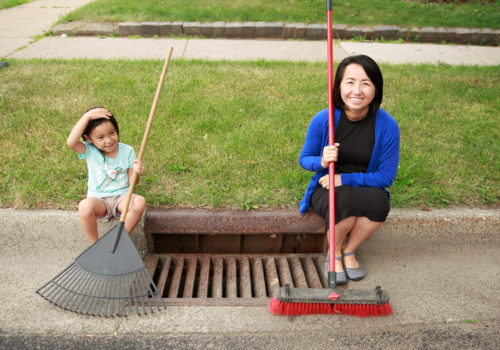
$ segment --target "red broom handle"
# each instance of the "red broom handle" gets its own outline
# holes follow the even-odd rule
[[[329,259],[328,288],[335,288],[336,284],[335,263],[335,178],[335,171],[334,162],[330,162],[329,165]],[[327,41],[328,63],[328,117],[329,145],[334,145],[334,116],[333,93],[333,60],[332,15],[332,0],[327,0]]]

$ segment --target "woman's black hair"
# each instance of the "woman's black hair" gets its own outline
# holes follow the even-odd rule
[[[108,110],[111,114],[109,117],[109,119],[103,118],[91,120],[88,123],[82,135],[82,137],[86,136],[89,137],[93,129],[94,129],[102,123],[106,121],[110,121],[113,125],[119,137],[119,129],[118,124],[113,114]],[[105,108],[103,107],[93,107],[84,112],[86,113],[91,110],[99,108]]]
[[[333,100],[335,106],[345,112],[345,106],[341,97],[340,84],[343,78],[346,67],[351,64],[358,64],[363,67],[364,70],[371,81],[374,85],[375,89],[375,94],[373,99],[369,106],[369,115],[375,115],[382,102],[383,94],[383,78],[379,67],[375,61],[368,56],[364,55],[359,55],[355,56],[349,56],[342,60],[337,69],[333,89]]]

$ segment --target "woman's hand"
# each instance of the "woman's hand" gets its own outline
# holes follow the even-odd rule
[[[337,160],[339,143],[335,143],[334,145],[324,147],[323,154],[321,160],[321,164],[323,168],[328,168],[330,162],[336,162]]]
[[[319,184],[324,188],[328,190],[329,188],[329,174],[327,174],[325,175],[319,179]],[[335,187],[341,186],[341,179],[340,174],[335,174]]]

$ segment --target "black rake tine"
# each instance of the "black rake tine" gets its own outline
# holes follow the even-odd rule
[[[77,267],[73,265],[75,264],[70,264],[64,271],[59,274],[48,283],[51,283],[50,293],[44,296],[50,301],[54,303],[54,298],[59,294],[61,290],[58,287],[60,286],[59,281],[63,282],[68,278],[68,274],[70,274],[72,269],[73,270]]]
[[[144,287],[142,278],[140,270],[135,272],[137,278],[138,288],[138,294],[143,313],[146,314],[146,309],[144,301],[144,296],[145,292],[144,291]]]
[[[82,282],[83,284],[86,280],[88,276],[87,274],[82,274],[79,278],[78,282],[77,282],[76,286],[73,287],[71,295],[70,295],[65,304],[64,308],[71,311],[75,303],[81,296]]]
[[[125,304],[123,309],[125,317],[126,316],[128,316],[128,313],[127,308],[129,308],[130,306],[130,310],[131,312],[131,306],[129,290],[129,281],[128,275],[124,275],[123,278],[123,282],[122,286],[123,292],[123,299],[125,300]]]
[[[120,276],[119,280],[118,289],[118,297],[117,314],[118,316],[122,315],[122,311],[124,306],[124,300],[122,295],[123,283],[123,276]]]
[[[92,279],[92,275],[88,274],[86,274],[80,289],[79,290],[78,298],[75,298],[69,310],[75,312],[84,298],[86,294],[87,289],[89,285],[90,280]],[[77,305],[76,302],[79,301]]]
[[[98,277],[92,274],[89,274],[89,282],[88,286],[85,290],[86,293],[80,301],[74,311],[79,313],[84,314],[84,310],[87,305],[89,300],[91,296],[92,291],[95,289],[95,281]]]
[[[36,294],[37,293],[41,295],[43,294],[39,293],[48,286],[53,284],[54,280],[55,280],[61,275],[67,271],[70,267],[74,265],[74,263],[72,263],[67,266],[58,274],[53,278],[47,282],[42,286],[36,290]]]
[[[110,284],[110,281],[109,276],[106,276],[106,278],[103,286],[102,293],[101,292],[99,296],[100,298],[99,312],[98,310],[97,315],[101,316],[103,307],[104,305],[104,311],[107,307],[108,302],[108,298],[106,296],[108,292]]]
[[[127,295],[126,291],[127,285],[127,276],[122,276],[121,281],[122,279],[122,286],[121,284],[123,294],[122,299],[122,308],[123,316],[127,316]]]
[[[155,292],[153,289],[154,288],[156,291],[156,286],[150,275],[148,270],[147,269],[143,269],[143,274],[146,275],[147,284],[151,297],[151,298],[153,301],[159,312],[160,310],[160,309],[156,302],[155,296]],[[151,305],[151,301],[149,301],[150,309],[152,314],[154,312],[152,307]],[[154,286],[151,288],[152,284]]]
[[[119,297],[118,302],[118,314],[119,316],[123,314],[124,304],[123,300],[124,300],[123,288],[124,282],[123,276],[124,275],[120,276],[118,292]]]
[[[150,286],[150,281],[147,277],[145,271],[147,269],[143,269],[139,272],[142,276],[142,278],[141,278],[143,282],[144,292],[143,294],[145,299],[145,304],[149,305],[150,312],[153,313],[153,310],[150,302],[148,299],[149,293],[147,292],[151,291]]]
[[[73,279],[69,285],[68,284],[66,295],[60,304],[60,308],[67,309],[66,305],[67,306],[75,295],[76,295],[77,288],[74,287],[78,287],[79,283],[85,275],[83,270],[79,269],[75,274],[75,275]]]
[[[110,279],[107,275],[107,277],[103,286],[103,291],[100,295],[101,301],[97,315],[102,315],[102,310],[104,305],[104,310],[105,312],[108,304],[108,298],[106,298],[106,296],[110,286]]]
[[[111,306],[111,310],[110,315],[113,316],[115,315],[115,311],[116,307],[115,306],[115,302],[118,302],[118,309],[119,307],[119,296],[120,280],[120,276],[119,276],[113,280],[114,285],[113,292],[113,298]]]
[[[116,292],[117,288],[117,284],[119,281],[119,276],[117,281],[116,276],[113,280],[113,285],[112,290],[113,292],[112,299],[110,307],[110,316],[114,316],[115,306],[115,301],[117,297],[117,293]]]
[[[81,313],[84,314],[89,314],[90,308],[93,302],[93,295],[98,287],[99,276],[95,275],[92,275],[92,283],[90,292],[86,296],[82,305]]]
[[[138,306],[138,302],[136,294],[136,286],[137,288],[136,276],[134,273],[132,276],[132,282],[133,282],[131,286],[132,293],[134,300],[134,302],[137,314],[140,315],[139,309]]]
[[[127,280],[128,284],[127,289],[129,304],[129,309],[130,313],[134,312],[134,309],[132,305],[135,305],[135,300],[134,302],[135,296],[134,291],[133,280],[132,276],[130,275],[131,274],[127,275]],[[130,282],[131,280],[132,282],[132,283]]]
[[[143,285],[145,289],[144,292],[145,303],[148,307],[149,306],[150,313],[153,313],[153,309],[151,303],[149,299],[150,292],[152,292],[151,288],[150,287],[150,283],[151,281],[145,273],[146,269],[144,269],[146,268],[142,269],[140,273],[144,276],[142,277],[143,283]]]
[[[94,295],[91,296],[91,303],[92,309],[89,308],[87,311],[87,315],[95,315],[94,312],[100,299],[99,300],[101,290],[102,290],[103,283],[102,281],[104,277],[103,276],[99,276],[97,282]]]
[[[110,295],[111,299],[112,297],[111,302],[108,309],[109,309],[109,313],[111,317],[114,316],[115,312],[115,301],[117,297],[116,291],[117,285],[117,277],[114,277],[112,283],[112,287],[110,291],[111,292],[112,290],[112,295]]]
[[[103,292],[100,296],[101,297],[101,301],[98,314],[99,316],[103,315],[105,316],[109,301],[108,297],[107,296],[110,288],[110,284],[111,280],[108,275],[105,281]]]
[[[127,284],[128,286],[127,276],[125,275],[123,276],[122,277],[122,298],[123,302],[122,306],[123,316],[128,316],[127,311],[128,303]]]
[[[135,274],[136,276],[136,280],[138,285],[139,293],[138,297],[142,308],[142,311],[145,315],[146,313],[146,309],[144,303],[144,293],[142,287],[142,282],[140,274],[140,272],[136,272]]]
[[[69,292],[69,286],[71,286],[74,281],[72,279],[75,274],[78,275],[79,271],[79,269],[72,269],[72,271],[67,274],[62,282],[58,287],[59,291],[54,296],[54,304],[60,306],[59,302],[61,298]]]
[[[108,282],[107,287],[103,296],[104,304],[104,308],[102,314],[102,315],[106,317],[108,316],[108,312],[110,305],[112,302],[112,295],[111,295],[113,288],[113,279],[108,277]]]
[[[150,286],[152,285],[153,289],[153,298],[157,307],[158,311],[161,311],[161,308],[159,307],[163,306],[163,308],[166,308],[162,297],[161,296],[158,290],[156,285],[153,280],[147,269],[146,272],[148,275],[151,281]],[[159,298],[161,302],[162,305],[160,305],[156,303],[156,298]]]
[[[128,316],[128,308],[131,312],[131,307],[132,301],[131,303],[130,295],[129,290],[130,292],[129,285],[129,277],[130,276],[127,275],[123,276],[123,284],[122,289],[123,287],[123,297],[125,301],[124,310],[124,315],[127,316]]]
[[[114,278],[110,278],[112,279],[109,279],[109,285],[105,295],[106,295],[105,299],[107,300],[107,304],[105,306],[104,312],[104,316],[108,316],[108,312],[111,306],[112,308],[114,301],[114,297],[112,293],[114,293]]]
[[[123,307],[123,302],[122,304],[123,299],[122,292],[123,280],[123,276],[120,276],[118,285],[117,294],[118,292],[117,315],[121,315],[121,311]]]

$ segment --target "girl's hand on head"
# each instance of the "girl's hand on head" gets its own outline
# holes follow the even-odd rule
[[[103,108],[96,108],[88,111],[83,115],[90,120],[100,119],[104,118],[105,119],[109,119],[111,115],[111,114],[107,109]]]
[[[144,169],[144,164],[143,162],[138,160],[134,160],[133,165],[133,171],[137,172],[140,176],[143,173]]]
[[[321,160],[321,164],[323,168],[328,168],[330,162],[336,162],[338,157],[338,151],[339,143],[335,143],[334,145],[324,147],[323,154]]]

